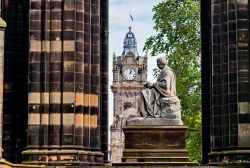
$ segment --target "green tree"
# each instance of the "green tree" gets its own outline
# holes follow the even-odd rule
[[[201,125],[201,98],[200,91],[201,93],[200,76],[200,7],[199,0],[165,0],[153,7],[154,14],[153,19],[155,23],[154,28],[156,31],[156,35],[149,37],[145,43],[144,50],[153,56],[158,55],[165,55],[169,66],[175,71],[177,78],[177,94],[181,101],[182,109],[182,117],[184,124],[188,126],[189,129],[187,139],[187,143],[190,159],[193,161],[199,161],[201,157],[201,135],[200,131]],[[154,74],[157,74],[156,69]]]

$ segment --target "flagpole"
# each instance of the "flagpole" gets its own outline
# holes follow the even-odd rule
[[[130,14],[131,24],[130,29],[131,31],[132,24],[134,20],[133,16]]]

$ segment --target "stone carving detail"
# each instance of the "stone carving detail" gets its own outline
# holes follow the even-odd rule
[[[168,125],[171,123],[167,124],[167,120],[176,120],[176,122],[171,121],[172,125],[183,125],[181,119],[181,108],[180,101],[176,95],[176,78],[174,73],[172,69],[169,67],[167,65],[165,58],[161,57],[157,59],[157,65],[160,70],[161,70],[156,82],[155,83],[147,82],[145,85],[146,89],[142,90],[140,95],[138,99],[138,114],[140,117],[147,118],[162,118],[167,119],[164,123]],[[133,119],[131,118],[129,122],[132,122],[135,118]],[[147,121],[145,120],[139,120],[145,122]]]

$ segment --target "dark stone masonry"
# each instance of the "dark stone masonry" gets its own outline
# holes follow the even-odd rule
[[[106,166],[111,166],[108,162],[108,38],[109,31],[108,20],[108,0],[0,0],[0,149],[0,167],[6,168],[19,167],[52,167],[67,167]],[[250,167],[250,84],[249,73],[250,69],[249,44],[249,13],[250,0],[201,0],[201,58],[202,90],[202,160],[200,167],[207,167],[201,165],[213,165],[209,168],[215,168],[218,164],[222,167]],[[184,153],[176,155],[176,160],[164,167],[173,167],[175,161],[183,160],[188,162],[187,152],[184,145],[186,127],[176,131],[180,137],[171,139],[172,132],[164,132],[159,129],[154,132],[151,128],[140,129],[142,136],[125,127],[128,138],[123,160],[134,159],[134,155],[141,155],[135,159],[143,159],[143,151],[133,153],[129,148],[145,148],[159,141],[159,145],[155,149],[170,147],[168,142],[172,141],[177,145],[173,149],[181,149]],[[160,167],[162,162],[155,162],[154,153],[159,159],[161,154],[151,150],[147,154],[154,156],[142,161],[147,167],[154,161],[153,167]],[[166,140],[158,139],[161,135]],[[196,167],[188,163],[190,168]]]
[[[1,4],[1,16],[8,24],[5,34],[3,113],[3,158],[14,163],[57,165],[89,165],[104,164],[108,158],[108,0],[22,0],[18,1],[12,0],[3,0]]]
[[[201,60],[202,66],[201,72],[202,74],[202,134],[203,162],[213,164],[227,164],[250,163],[250,104],[249,57],[249,1],[245,0],[215,0],[209,1],[205,0],[201,0],[201,22],[202,54]]]

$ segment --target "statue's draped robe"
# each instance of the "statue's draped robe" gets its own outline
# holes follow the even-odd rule
[[[160,113],[161,109],[160,104],[160,98],[167,97],[172,97],[176,96],[176,78],[174,72],[167,66],[165,66],[161,71],[157,79],[157,82],[153,84],[153,87],[142,90],[140,99],[139,100],[139,107],[138,111],[142,116],[147,117],[160,117]]]

